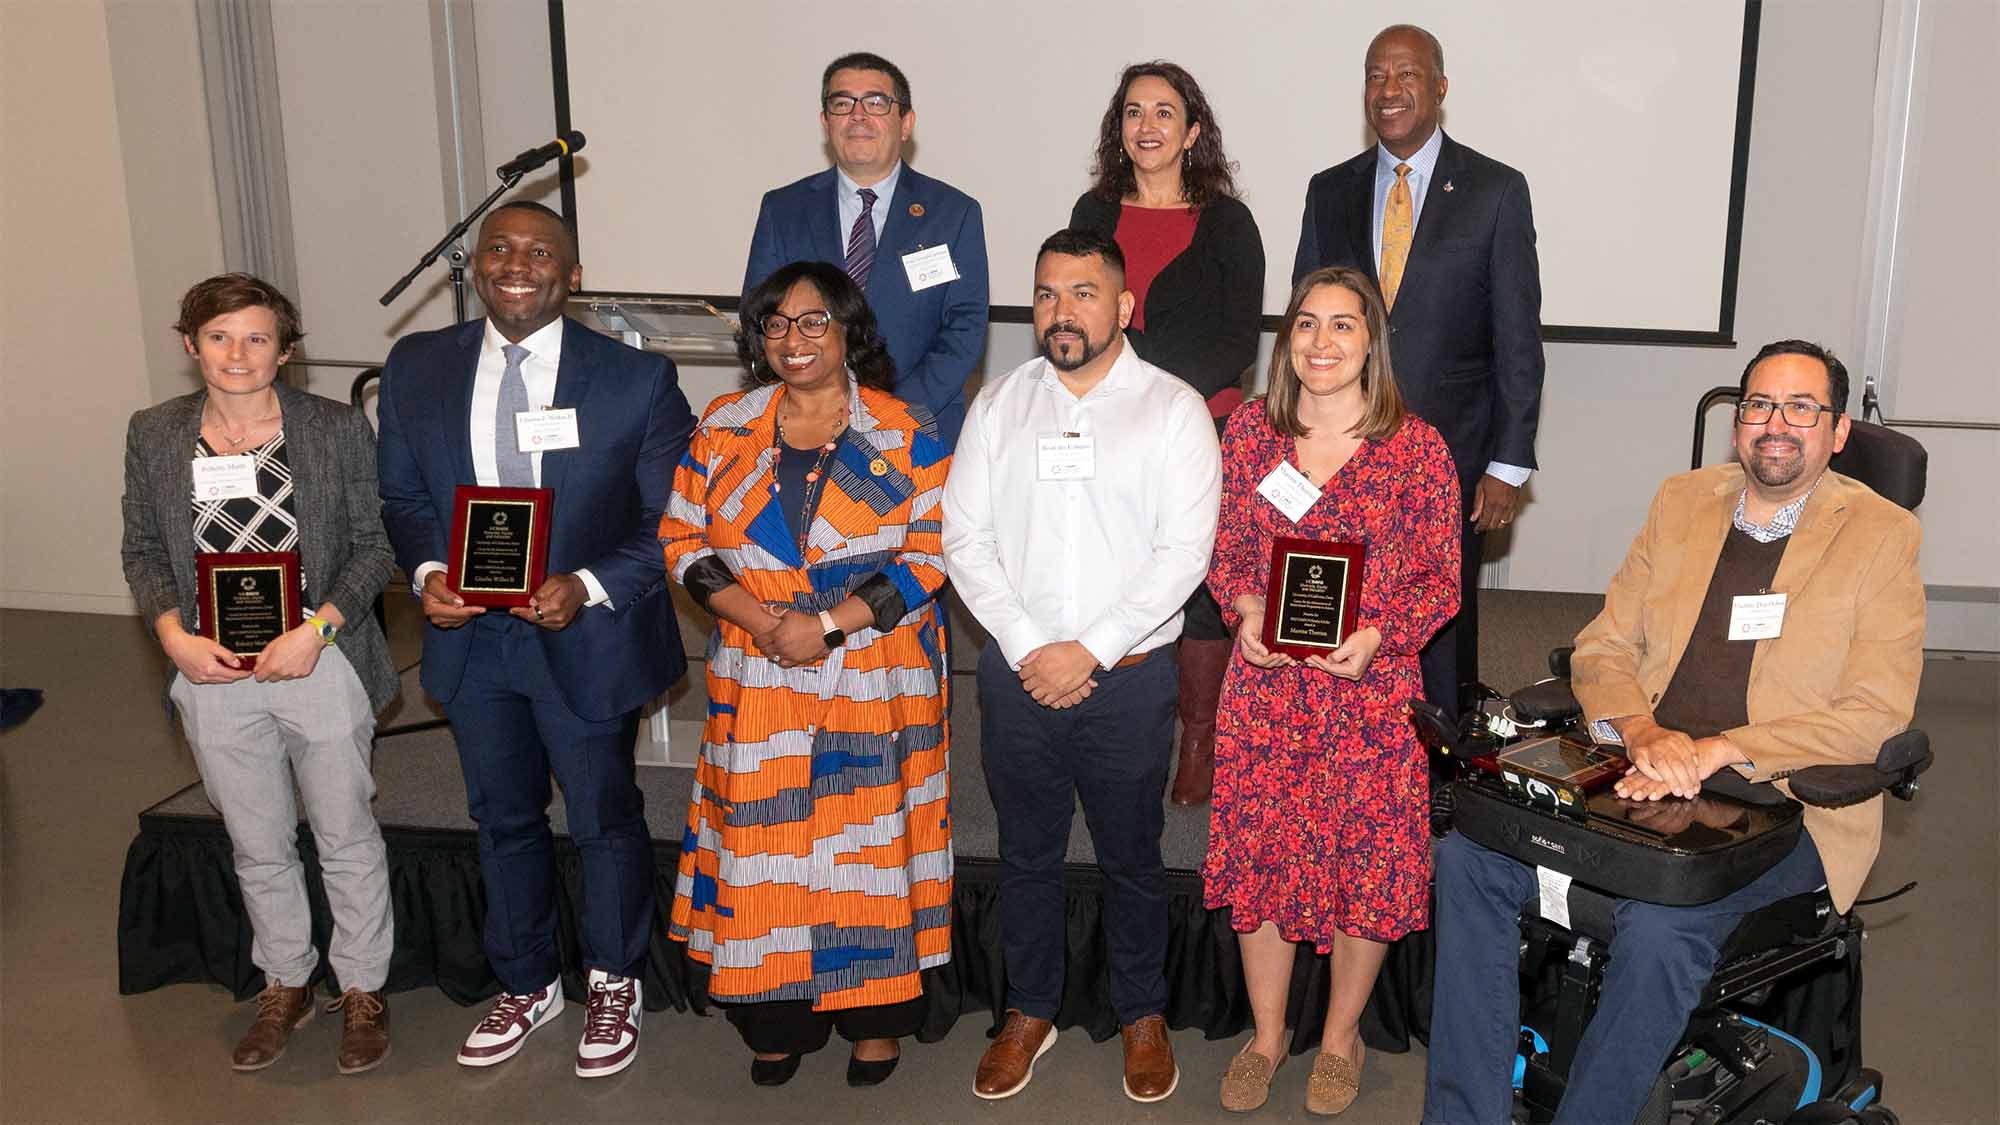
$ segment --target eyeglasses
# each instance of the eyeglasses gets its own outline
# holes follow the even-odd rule
[[[1836,417],[1841,413],[1837,408],[1806,400],[1789,400],[1780,404],[1767,399],[1749,399],[1738,402],[1735,412],[1737,421],[1746,425],[1764,425],[1769,423],[1774,413],[1781,412],[1787,425],[1797,428],[1815,428],[1822,414],[1830,414]]]
[[[846,94],[834,94],[823,99],[823,108],[828,115],[842,117],[852,114],[858,102],[868,116],[887,116],[896,107],[902,104],[899,100],[887,94],[876,92],[858,97]]]
[[[779,313],[767,314],[759,323],[759,329],[764,336],[773,340],[783,339],[795,324],[803,337],[816,339],[824,336],[833,322],[831,315],[823,310],[811,310],[792,317]]]

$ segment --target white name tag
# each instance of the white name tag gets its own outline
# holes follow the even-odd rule
[[[901,258],[912,291],[919,291],[958,279],[960,275],[956,269],[946,243],[905,254]]]
[[[580,444],[575,408],[548,408],[544,410],[516,412],[517,450],[523,453],[544,452],[578,448]]]
[[[1780,636],[1787,595],[1783,593],[1740,596],[1733,598],[1727,637],[1729,641],[1770,639]]]
[[[1281,461],[1259,484],[1257,491],[1294,523],[1299,523],[1321,496],[1321,490],[1313,485],[1308,477],[1287,461]]]
[[[1038,481],[1072,481],[1093,479],[1095,474],[1094,438],[1089,435],[1064,434],[1060,436],[1037,438]]]
[[[194,498],[199,501],[213,501],[257,496],[257,485],[254,455],[245,453],[240,455],[203,457],[192,459],[192,471]]]
[[[1539,891],[1539,913],[1545,919],[1559,926],[1569,928],[1570,922],[1567,898],[1567,893],[1572,881],[1571,876],[1539,866],[1536,869]]]

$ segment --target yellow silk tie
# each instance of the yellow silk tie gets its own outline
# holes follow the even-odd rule
[[[1383,213],[1382,228],[1380,278],[1382,296],[1386,307],[1393,307],[1404,273],[1412,241],[1414,225],[1412,200],[1407,179],[1410,167],[1406,162],[1395,165],[1396,181],[1388,194]]]

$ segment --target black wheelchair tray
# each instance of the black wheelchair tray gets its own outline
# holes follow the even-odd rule
[[[1582,821],[1529,807],[1508,795],[1497,778],[1473,776],[1454,782],[1453,824],[1470,840],[1528,864],[1550,868],[1607,894],[1665,905],[1694,905],[1718,900],[1748,884],[1793,850],[1801,830],[1803,806],[1789,798],[1770,803],[1752,803],[1705,791],[1699,817],[1687,815],[1689,803],[1673,797],[1660,802],[1627,802],[1606,789],[1588,795],[1586,818]]]

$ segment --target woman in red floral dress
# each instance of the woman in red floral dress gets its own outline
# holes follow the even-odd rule
[[[1417,652],[1458,609],[1459,487],[1445,443],[1432,427],[1405,410],[1390,365],[1385,310],[1365,274],[1325,268],[1303,277],[1295,288],[1271,362],[1268,395],[1233,412],[1223,443],[1223,510],[1209,581],[1237,638],[1219,709],[1214,806],[1204,875],[1207,907],[1232,909],[1255,1020],[1255,1036],[1233,1060],[1222,1086],[1224,1108],[1247,1111],[1261,1104],[1283,1051],[1285,1010],[1296,942],[1331,954],[1332,985],[1322,1044],[1308,1088],[1307,1109],[1324,1115],[1345,1109],[1357,1092],[1363,1049],[1357,1023],[1391,941],[1427,925],[1429,860],[1427,766],[1405,708],[1422,691]],[[1356,629],[1338,648],[1298,661],[1261,645],[1272,541],[1277,536],[1363,544],[1366,551]],[[1258,490],[1262,481],[1302,473],[1290,517]]]

